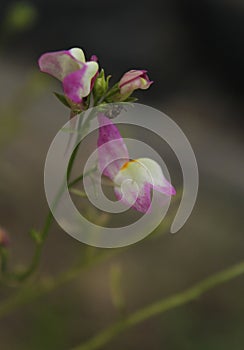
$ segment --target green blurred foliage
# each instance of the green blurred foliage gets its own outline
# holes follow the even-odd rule
[[[3,31],[5,31],[13,33],[29,29],[35,22],[38,16],[38,13],[36,9],[32,3],[20,1],[21,2],[17,2],[10,4],[6,12],[5,17],[3,23]]]
[[[110,285],[112,303],[117,311],[122,314],[125,308],[125,302],[122,289],[122,270],[121,266],[117,264],[113,264],[111,267],[110,272]]]

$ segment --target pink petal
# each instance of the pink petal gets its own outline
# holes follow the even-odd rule
[[[49,74],[62,81],[66,75],[67,75],[79,69],[80,68],[80,64],[71,54],[69,50],[64,50],[62,51],[52,52],[43,54],[39,59],[38,63],[41,71]]]
[[[139,190],[138,186],[139,191],[135,189],[135,184],[132,182],[127,181],[122,187],[115,187],[114,189],[117,199],[126,205],[128,205],[132,208],[142,213],[145,213],[150,212],[151,202],[151,184],[147,183],[145,183]]]
[[[164,181],[165,185],[163,186],[159,186],[155,185],[153,186],[154,190],[158,191],[159,192],[168,196],[171,196],[176,194],[176,191],[172,184],[169,182],[164,178]]]
[[[151,201],[151,187],[149,183],[146,183],[142,188],[139,193],[137,198],[136,201],[132,207],[138,211],[144,213],[150,211]]]
[[[80,103],[82,100],[82,91],[84,88],[84,84],[82,79],[84,74],[85,74],[86,69],[86,65],[84,65],[81,69],[74,72],[66,76],[63,81],[63,87],[65,95],[72,101],[75,103]]]
[[[105,115],[101,113],[98,117],[99,125],[99,135],[97,144],[98,148],[98,159],[100,171],[106,176],[113,180],[119,171],[123,164],[129,160],[128,151],[123,139],[120,134],[118,129]]]
[[[82,97],[84,97],[88,96],[91,90],[92,86],[92,78],[97,74],[98,68],[98,64],[93,61],[89,61],[91,62],[83,63],[81,69],[80,69],[66,76],[63,81],[63,86],[65,94],[74,102],[76,103],[80,103],[82,99]]]

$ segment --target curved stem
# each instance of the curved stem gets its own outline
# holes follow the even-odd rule
[[[73,187],[75,185],[80,182],[83,178],[83,177],[88,176],[94,172],[95,170],[96,172],[97,166],[95,166],[95,167],[91,169],[84,174],[82,174],[73,180],[69,182],[68,187],[69,188]]]
[[[140,323],[150,318],[187,303],[199,297],[204,293],[211,289],[232,279],[244,273],[244,261],[240,263],[207,278],[184,291],[158,301],[130,314],[122,320],[103,330],[86,342],[72,349],[73,350],[95,350],[99,349],[108,343],[112,339],[127,329]]]
[[[30,286],[31,285],[25,285],[14,294],[10,295],[4,302],[0,304],[0,318],[5,316],[19,307],[29,303],[42,296],[70,282],[78,276],[82,271],[86,270],[95,265],[107,259],[117,255],[122,252],[126,251],[129,247],[123,247],[125,248],[113,250],[109,249],[90,258],[83,263],[78,265],[77,264],[63,272],[54,278],[50,278],[48,285],[44,282],[41,281],[40,283]],[[161,224],[148,239],[158,239],[162,235],[161,227],[168,227],[169,222],[166,226]],[[161,234],[156,234],[160,230]],[[166,233],[166,230],[162,232]]]
[[[38,243],[36,245],[34,254],[30,264],[25,271],[15,276],[16,277],[18,281],[22,281],[26,279],[30,276],[31,276],[33,272],[37,269],[41,256],[45,240],[48,234],[50,228],[53,222],[54,218],[50,209],[49,211],[45,221],[44,227],[41,234],[41,241]]]
[[[63,192],[66,185],[66,180],[68,183],[68,188],[69,188],[83,179],[84,175],[85,176],[89,174],[83,174],[74,180],[70,182],[70,179],[75,160],[79,149],[80,143],[79,143],[74,150],[69,161],[65,182],[61,188],[53,204],[52,209],[49,210],[44,226],[43,230],[41,232],[41,238],[40,242],[37,243],[34,254],[32,260],[30,264],[25,271],[20,274],[16,275],[17,279],[17,280],[22,281],[26,279],[30,276],[31,276],[38,266],[43,248],[45,240],[46,240],[49,230],[54,220],[53,213],[52,215],[52,210],[57,204]],[[90,173],[91,171],[87,172]],[[80,124],[80,119],[79,122]]]
[[[108,258],[114,255],[116,251],[107,250],[95,256],[92,260],[86,261],[82,264],[74,266],[61,273],[53,279],[44,280],[36,285],[32,286],[26,285],[16,293],[12,295],[4,302],[0,306],[0,318],[2,318],[15,310],[19,307],[29,303],[34,300],[70,282],[81,273],[87,269]]]
[[[8,279],[15,280],[21,282],[25,280],[33,274],[37,268],[40,260],[44,244],[50,229],[54,221],[54,218],[51,209],[50,209],[48,213],[42,230],[40,235],[41,240],[36,243],[35,250],[30,264],[25,270],[20,273],[6,273],[7,281]],[[83,174],[79,176],[73,180],[68,184],[68,188],[70,188],[82,180],[84,176],[87,176],[93,172],[95,168],[90,169],[86,174]],[[54,204],[53,203],[53,208],[54,208],[63,192],[63,186],[58,194]],[[74,157],[72,161],[72,165],[74,163],[75,157]]]

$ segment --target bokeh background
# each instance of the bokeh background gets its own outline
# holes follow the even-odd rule
[[[27,296],[25,304],[5,314],[0,321],[1,350],[67,350],[77,345],[120,317],[156,300],[186,288],[203,278],[243,259],[243,201],[244,183],[243,144],[244,2],[240,0],[192,0],[134,1],[54,1],[40,0],[24,2],[2,0],[0,6],[1,33],[0,42],[0,225],[8,230],[10,238],[11,267],[20,268],[30,262],[35,244],[28,234],[30,228],[41,229],[48,210],[43,187],[43,168],[48,147],[56,133],[68,119],[68,110],[58,102],[52,92],[61,90],[60,84],[38,72],[37,59],[43,52],[81,46],[88,55],[97,54],[99,62],[115,83],[126,70],[144,67],[155,82],[149,90],[136,93],[141,102],[160,109],[178,123],[190,141],[195,152],[200,172],[200,185],[198,199],[192,215],[180,232],[175,235],[168,234],[168,224],[159,229],[155,238],[142,241],[128,248],[116,251],[113,256],[76,275],[58,288],[34,298]],[[244,278],[238,278],[207,293],[198,300],[154,318],[125,332],[105,346],[105,350],[192,349],[229,349],[242,350],[244,346],[244,321]],[[23,288],[31,289],[39,283],[48,284],[59,273],[70,266],[75,259],[82,260],[88,251],[83,244],[75,241],[54,224],[46,243],[38,272]],[[174,156],[169,153],[168,160],[172,181],[180,188],[181,184],[180,169]],[[0,295],[2,304],[21,287],[1,286]],[[150,144],[152,137],[143,134],[143,140]],[[99,251],[90,249],[88,253],[92,256]],[[173,204],[172,212],[177,209],[177,203]]]

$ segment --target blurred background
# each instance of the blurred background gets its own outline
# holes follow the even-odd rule
[[[155,82],[149,90],[136,93],[140,102],[161,110],[179,124],[191,143],[199,165],[200,179],[199,195],[192,215],[178,234],[170,235],[167,224],[161,227],[153,239],[146,239],[126,249],[114,250],[113,256],[78,274],[60,287],[33,298],[27,296],[24,305],[4,314],[0,321],[1,350],[67,350],[77,345],[120,317],[161,298],[182,290],[202,279],[243,259],[243,204],[244,182],[243,144],[244,2],[240,0],[202,0],[197,2],[189,0],[137,1],[124,1],[120,3],[109,0],[87,2],[74,0],[64,1],[2,1],[0,7],[0,188],[0,225],[9,232],[10,242],[11,268],[26,266],[33,255],[34,244],[28,233],[30,228],[41,229],[48,210],[43,185],[43,170],[46,154],[53,138],[69,117],[69,111],[59,103],[52,92],[61,90],[60,83],[38,72],[37,60],[41,53],[81,46],[88,56],[96,53],[100,64],[115,82],[129,69],[147,69],[150,77]],[[240,350],[244,348],[243,315],[244,278],[239,278],[208,292],[198,300],[154,318],[126,331],[103,348],[108,350],[187,349],[231,349]],[[43,285],[72,264],[75,259],[82,260],[87,252],[86,247],[70,237],[55,224],[46,242],[38,274],[22,287],[30,290],[41,281]],[[180,188],[182,180],[176,158],[162,144],[162,152],[169,154],[168,161],[172,182]],[[0,295],[2,303],[17,292],[20,287],[0,287]],[[151,135],[144,135],[142,140],[153,143]],[[92,258],[99,250],[88,250]],[[173,203],[172,212],[176,211],[178,205]]]

